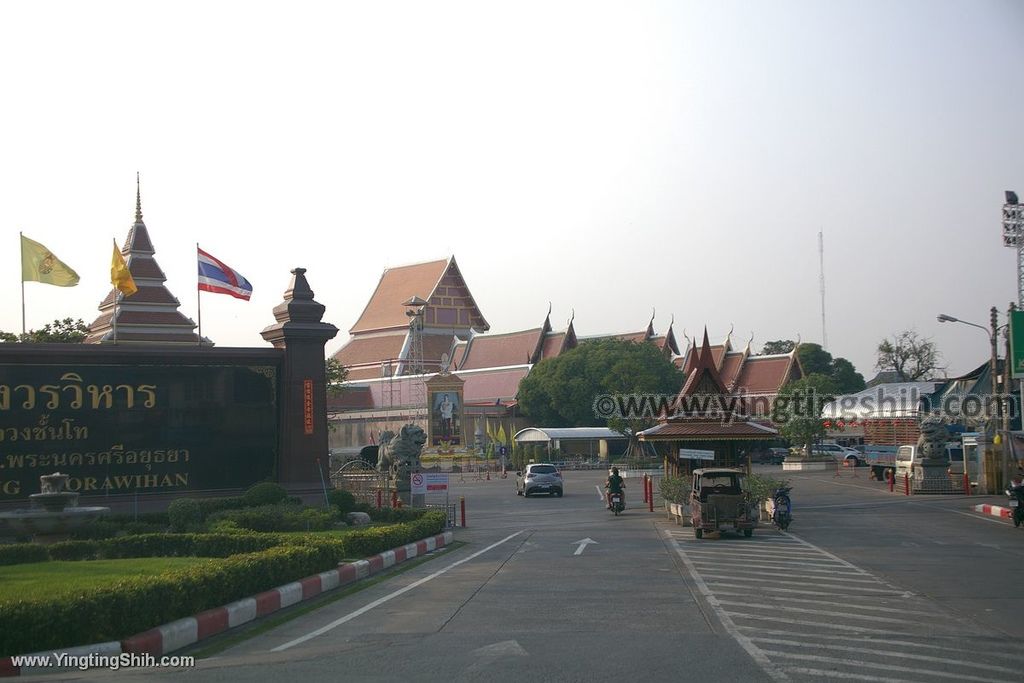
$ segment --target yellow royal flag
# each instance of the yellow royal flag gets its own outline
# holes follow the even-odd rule
[[[54,255],[51,251],[41,244],[21,235],[22,281],[35,281],[63,287],[68,287],[78,285],[79,277],[77,273]]]
[[[494,433],[492,430],[490,422],[488,418],[485,423],[485,431],[489,441],[497,441]]]
[[[499,426],[497,436],[498,443],[502,444],[506,444],[506,436],[503,424]]]
[[[121,252],[118,248],[115,239],[113,243],[113,255],[111,269],[111,281],[112,285],[126,296],[130,296],[137,292],[137,288],[123,256]]]

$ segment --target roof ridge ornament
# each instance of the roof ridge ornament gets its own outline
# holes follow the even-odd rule
[[[143,216],[141,206],[140,174],[137,170],[137,198],[135,220],[136,223],[143,223]]]

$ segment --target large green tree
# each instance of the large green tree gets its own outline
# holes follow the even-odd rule
[[[833,401],[838,392],[835,383],[831,377],[821,374],[811,374],[784,386],[776,400],[773,421],[779,425],[780,434],[792,444],[805,447],[805,453],[811,453],[814,440],[825,435],[826,429],[821,418],[822,410],[826,404]]]
[[[866,386],[864,378],[847,359],[840,357],[834,357],[819,344],[809,342],[800,344],[797,354],[802,369],[805,375],[819,374],[832,378],[840,394],[853,393],[863,390]],[[791,340],[776,340],[765,343],[762,351],[764,355],[783,353],[789,353],[797,344]]]
[[[661,396],[674,396],[680,389],[683,377],[681,371],[652,344],[607,339],[584,342],[576,348],[537,364],[519,385],[518,401],[523,413],[539,426],[552,427],[606,426],[624,433],[631,433],[655,423],[650,415],[627,419],[619,410],[618,398],[612,398],[615,403],[596,406],[599,397],[622,397],[654,395]]]
[[[18,335],[0,331],[0,342],[45,343],[82,343],[87,336],[88,328],[81,319],[75,320],[71,318],[55,320],[38,330],[30,330],[26,333]]]

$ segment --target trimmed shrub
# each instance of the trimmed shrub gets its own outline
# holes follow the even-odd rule
[[[334,489],[328,493],[328,499],[331,505],[338,509],[342,516],[357,509],[357,502],[353,494],[348,491],[340,489]]]
[[[670,503],[684,504],[688,502],[687,500],[690,490],[690,480],[685,477],[664,477],[659,482],[659,491],[664,501]]]
[[[271,482],[264,482],[255,485],[248,489],[242,497],[246,506],[260,506],[280,503],[288,498],[287,492],[281,485]]]
[[[201,509],[199,504],[196,500],[189,498],[180,498],[173,501],[169,506],[167,511],[171,530],[175,532],[184,532],[193,530],[201,524],[203,518]]]
[[[18,544],[6,544],[0,545],[0,566],[21,564],[39,562],[44,562],[50,559],[46,547],[40,545],[28,543],[20,543]]]
[[[154,577],[126,579],[108,587],[86,590],[70,598],[66,595],[36,600],[16,600],[0,604],[0,656],[64,648],[84,643],[115,640],[330,569],[343,559],[370,555],[439,533],[444,527],[444,513],[433,510],[406,524],[355,530],[334,539],[311,535],[297,537],[268,534],[165,534],[126,537],[96,541],[72,541],[46,546],[0,546],[0,558],[20,552],[25,556],[49,550],[51,559],[82,559],[72,555],[100,557],[140,557],[160,555],[192,555],[226,557]],[[17,552],[7,548],[27,548]]]
[[[314,531],[330,529],[340,518],[338,511],[333,508],[327,510],[311,508],[302,509],[286,503],[275,505],[266,505],[238,510],[232,510],[215,513],[207,519],[210,524],[217,525],[224,521],[232,521],[238,528],[262,532],[301,531]]]

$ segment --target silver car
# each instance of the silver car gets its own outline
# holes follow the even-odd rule
[[[552,463],[536,463],[527,465],[525,471],[516,472],[516,493],[525,497],[535,493],[545,493],[559,497],[563,495],[564,485],[561,473]]]

